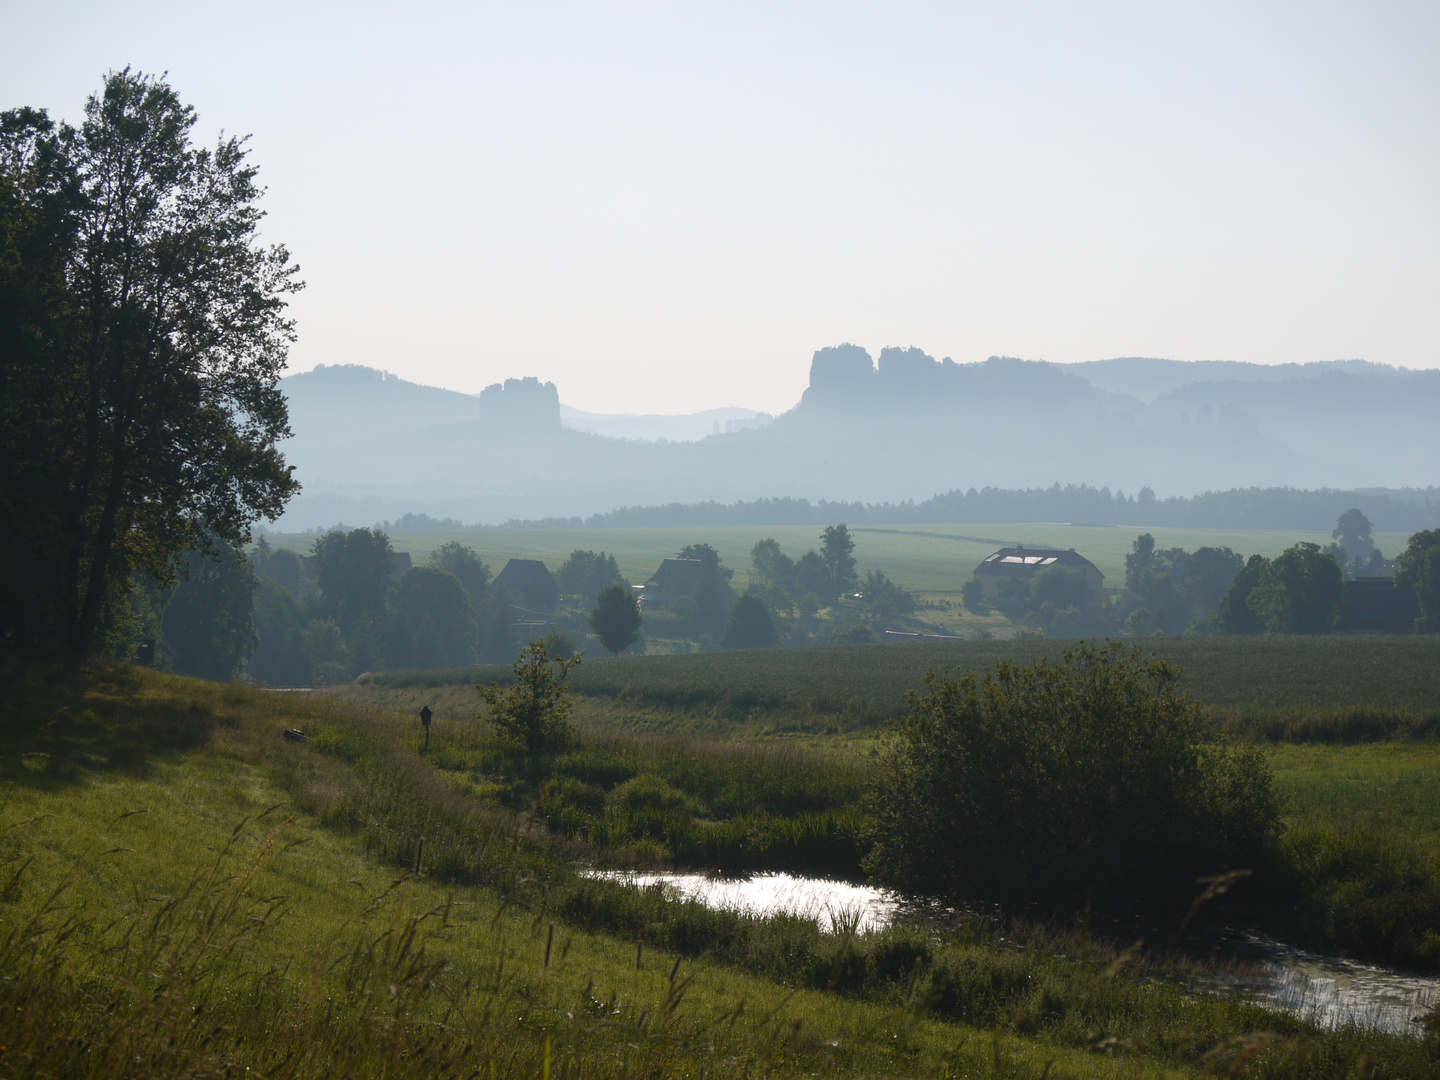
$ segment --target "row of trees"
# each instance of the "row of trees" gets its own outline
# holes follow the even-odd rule
[[[1373,541],[1370,523],[1358,509],[1343,513],[1334,529],[1332,545],[1300,542],[1273,559],[1256,554],[1247,559],[1226,546],[1158,549],[1151,533],[1138,535],[1127,558],[1124,592],[1109,601],[1089,589],[1080,570],[1052,566],[1029,579],[1017,578],[1001,584],[992,607],[1024,626],[1059,638],[1117,634],[1137,636],[1193,634],[1328,633],[1340,626],[1344,617],[1344,583],[1347,577],[1382,573],[1386,563]],[[1424,615],[1416,630],[1440,629],[1440,529],[1413,534],[1394,566],[1394,584],[1416,588]],[[968,609],[982,613],[989,610],[978,581],[970,581],[961,594]]]

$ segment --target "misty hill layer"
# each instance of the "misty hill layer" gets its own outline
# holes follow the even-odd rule
[[[916,348],[886,348],[876,359],[859,346],[843,345],[815,352],[808,387],[798,405],[766,426],[679,444],[630,442],[562,427],[554,385],[515,378],[476,397],[405,382],[361,367],[326,368],[285,379],[295,434],[286,451],[306,489],[285,519],[290,527],[384,518],[418,510],[475,522],[594,514],[619,506],[786,497],[869,502],[920,500],[954,489],[1089,484],[1133,491],[1148,486],[1165,495],[1248,487],[1423,487],[1435,482],[1440,450],[1440,372],[1416,372],[1359,362],[1298,365],[1184,364],[1160,360],[1127,359],[1068,366],[998,357],[970,365],[935,359]]]

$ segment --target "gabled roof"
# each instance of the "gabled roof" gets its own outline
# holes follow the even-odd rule
[[[542,591],[558,593],[558,586],[545,564],[541,560],[511,558],[494,581],[494,585],[517,595],[531,590],[537,587]]]
[[[698,586],[704,565],[700,559],[667,558],[645,583],[645,587],[684,589],[693,585]]]
[[[1352,629],[1369,629],[1371,624],[1394,623],[1398,628],[1409,629],[1422,614],[1417,595],[1413,587],[1395,586],[1389,577],[1365,577],[1346,582],[1344,588],[1344,607],[1346,624]]]
[[[1021,572],[1035,572],[1049,566],[1066,566],[1099,570],[1092,562],[1072,550],[1047,549],[1018,546],[1003,548],[985,558],[977,567],[975,572],[987,574]]]

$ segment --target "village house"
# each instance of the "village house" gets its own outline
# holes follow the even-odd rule
[[[1409,633],[1413,631],[1417,620],[1422,614],[1417,594],[1412,587],[1394,585],[1392,578],[1387,576],[1358,577],[1344,584],[1343,600],[1344,614],[1340,629],[1344,632],[1355,634],[1386,634]]]
[[[494,580],[493,589],[505,591],[514,605],[520,608],[535,612],[550,612],[557,606],[561,595],[559,585],[544,563],[539,560],[511,558]]]
[[[1083,575],[1094,602],[1099,603],[1104,600],[1104,575],[1094,564],[1071,549],[1067,550],[1032,548],[1020,545],[1001,549],[984,559],[974,570],[974,579],[980,582],[986,599],[993,602],[1003,582],[1017,579],[1030,582],[1045,569],[1056,566],[1078,569]]]
[[[681,598],[687,598],[698,602],[705,583],[704,563],[697,559],[667,558],[647,581],[637,590],[642,606],[652,608],[670,608]],[[726,615],[736,600],[736,593],[723,579],[718,581],[719,591]]]

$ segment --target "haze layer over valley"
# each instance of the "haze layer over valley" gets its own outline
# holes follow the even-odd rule
[[[422,512],[486,525],[518,518],[585,516],[628,505],[783,498],[875,502],[917,501],[954,489],[1085,484],[1129,491],[1150,487],[1163,497],[1242,487],[1357,488],[1429,486],[1440,454],[1440,371],[1415,371],[1359,361],[1277,365],[1125,358],[1068,365],[995,357],[975,364],[936,359],[917,348],[885,348],[877,356],[849,343],[816,351],[802,401],[775,419],[743,409],[719,409],[686,417],[646,414],[642,387],[632,416],[587,415],[561,405],[559,389],[532,377],[509,379],[476,396],[412,383],[366,367],[326,366],[284,380],[294,435],[283,448],[304,488],[279,525],[287,530]]]

